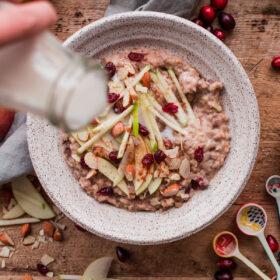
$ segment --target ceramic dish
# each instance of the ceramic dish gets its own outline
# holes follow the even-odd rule
[[[27,136],[31,158],[37,174],[45,190],[57,206],[71,219],[89,231],[106,238],[125,243],[142,244],[156,244],[173,241],[190,235],[202,229],[214,221],[229,208],[236,199],[244,187],[249,177],[254,164],[258,149],[259,135],[259,117],[257,101],[251,84],[244,70],[232,52],[220,41],[209,32],[189,21],[175,16],[152,12],[129,12],[101,19],[85,27],[73,35],[65,42],[65,46],[78,52],[99,58],[109,54],[116,53],[124,49],[136,47],[145,47],[165,49],[178,55],[187,61],[208,79],[219,80],[224,84],[223,106],[230,119],[231,150],[226,160],[225,164],[212,180],[208,189],[195,195],[190,201],[178,209],[172,209],[161,214],[138,212],[133,213],[104,204],[100,204],[82,190],[75,179],[62,156],[59,132],[45,121],[31,115],[27,118]]]

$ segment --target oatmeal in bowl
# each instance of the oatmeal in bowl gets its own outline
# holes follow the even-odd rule
[[[126,51],[104,58],[103,62],[109,76],[108,89],[108,105],[106,111],[92,122],[88,127],[80,131],[71,133],[62,133],[62,143],[65,160],[82,188],[99,202],[105,202],[130,211],[163,211],[173,207],[179,208],[185,203],[197,192],[202,191],[208,187],[210,181],[223,165],[230,150],[230,138],[228,123],[228,116],[224,113],[221,100],[223,85],[218,81],[208,80],[200,75],[190,64],[174,54],[161,50],[141,48]]]

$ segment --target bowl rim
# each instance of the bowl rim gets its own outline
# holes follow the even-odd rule
[[[196,31],[201,33],[216,44],[226,53],[227,53],[231,60],[250,89],[250,91],[254,97],[254,104],[257,109],[254,113],[256,118],[254,124],[253,123],[255,134],[251,137],[254,138],[253,147],[247,173],[243,180],[241,185],[232,198],[229,204],[221,208],[220,212],[196,229],[178,236],[165,238],[155,237],[148,241],[146,240],[135,240],[128,238],[120,238],[111,233],[105,234],[82,223],[71,215],[67,209],[53,196],[46,190],[47,193],[58,207],[75,223],[81,226],[90,232],[104,238],[123,243],[142,245],[152,245],[161,244],[178,240],[196,233],[202,230],[215,221],[231,207],[245,187],[253,169],[258,153],[260,134],[260,120],[257,100],[250,80],[241,64],[231,50],[221,41],[208,31],[192,22],[183,18],[173,15],[158,12],[142,11],[133,11],[131,12],[121,13],[102,18],[80,29],[64,41],[63,45],[67,47],[79,39],[80,42],[82,37],[93,29],[98,27],[109,21],[118,21],[124,17],[127,19],[131,18],[131,19],[147,17],[151,17],[173,21],[174,21],[188,27],[189,26]],[[33,116],[32,114],[28,114],[27,119],[27,136],[29,151],[31,151],[31,128]],[[40,174],[38,165],[31,152],[29,153],[35,170],[37,174]]]

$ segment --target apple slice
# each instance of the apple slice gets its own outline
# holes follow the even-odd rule
[[[35,223],[40,222],[40,219],[34,218],[22,218],[18,219],[4,220],[0,220],[0,226],[6,226],[15,225],[19,225],[29,223]]]
[[[137,191],[136,189],[136,195],[138,196],[146,190],[151,182],[153,178],[154,169],[154,165],[151,165],[148,171],[148,175],[146,177],[145,181],[142,185]]]
[[[97,156],[98,164],[98,170],[111,181],[114,182],[118,175],[118,170],[108,161],[102,158],[98,157]],[[127,185],[125,181],[123,180],[116,185],[127,195],[129,195],[129,193]]]
[[[13,208],[8,211],[3,217],[3,219],[7,220],[8,219],[15,219],[20,217],[25,214],[25,211],[21,208],[19,204],[16,204]]]
[[[84,272],[83,277],[82,275],[82,280],[102,280],[106,279],[113,259],[112,257],[104,257],[96,260],[89,265]]]
[[[123,157],[126,147],[127,143],[128,143],[128,139],[130,134],[131,128],[133,121],[133,116],[131,115],[129,119],[128,124],[126,128],[124,136],[123,136],[121,144],[119,150],[117,158],[118,158],[118,159]]]
[[[153,180],[148,187],[148,188],[150,195],[154,194],[160,186],[162,181],[162,178],[157,178],[153,179]]]
[[[31,216],[36,218],[43,219],[50,219],[56,216],[55,214],[47,203],[27,178],[23,176],[14,180],[12,183],[12,190],[15,198],[18,203],[25,212]]]
[[[136,100],[134,104],[133,115],[133,132],[136,138],[138,138],[139,130],[139,119],[138,104],[138,100]]]

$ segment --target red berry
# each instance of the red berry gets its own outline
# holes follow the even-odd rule
[[[139,122],[139,133],[143,136],[148,136],[149,134],[149,132],[147,128],[141,124]]]
[[[276,57],[272,60],[271,65],[275,70],[280,70],[280,56],[279,56],[277,57]]]
[[[219,24],[224,28],[222,29],[229,30],[234,29],[236,23],[235,20],[232,15],[229,14],[224,12],[221,12],[219,15]]]
[[[279,245],[277,241],[272,235],[268,235],[267,238],[266,238],[270,248],[272,251],[273,252],[274,252],[278,251],[279,247]]]
[[[236,263],[231,259],[220,259],[218,263],[220,269],[223,270],[230,269],[234,269],[236,267]]]
[[[162,110],[167,113],[172,114],[174,114],[178,112],[178,106],[173,103],[167,103],[166,105],[162,106]]]
[[[233,277],[230,271],[228,270],[219,270],[221,271],[217,271],[214,276],[215,279],[218,280],[233,280]]]
[[[101,189],[97,191],[97,193],[102,195],[105,196],[110,196],[114,194],[113,189],[112,187],[105,187],[101,188]]]
[[[214,32],[214,29],[212,25],[209,25],[205,27],[205,29],[212,33]]]
[[[199,178],[193,179],[191,181],[191,187],[195,190],[201,189],[201,190],[205,189],[204,179],[201,177],[197,177]]]
[[[170,139],[166,138],[163,138],[163,140],[164,146],[168,149],[172,149],[173,148],[173,144]]]
[[[125,249],[121,247],[117,246],[116,249],[116,254],[118,258],[121,262],[125,262],[129,259],[130,255],[130,253]]]
[[[161,150],[157,150],[154,155],[155,160],[158,164],[163,161],[165,160],[166,156],[166,154]]]
[[[80,158],[80,163],[82,168],[85,169],[91,169],[89,167],[85,162],[85,153],[83,153]]]
[[[118,151],[113,151],[109,153],[109,158],[112,162],[117,163],[118,163],[122,160],[117,158],[118,154]]]
[[[128,58],[133,61],[137,62],[141,62],[143,59],[144,58],[144,54],[134,52],[130,52],[128,55]]]
[[[122,98],[120,99],[116,102],[115,103],[113,107],[113,111],[117,114],[118,114],[122,113],[125,109],[123,105],[123,100]]]
[[[215,29],[214,31],[214,35],[221,40],[224,40],[226,36],[224,32],[223,31],[219,29]]]
[[[105,66],[105,70],[106,69],[108,74],[110,78],[113,77],[116,71],[116,67],[115,66],[112,62],[108,62]]]
[[[185,194],[189,194],[190,192],[190,187],[184,187],[179,190],[183,190]]]
[[[227,4],[227,0],[211,0],[211,5],[214,9],[219,10],[221,10],[225,8]]]
[[[214,7],[208,6],[203,6],[200,11],[200,16],[203,20],[206,23],[211,24],[213,21],[215,17],[215,12],[213,8]]]
[[[113,103],[119,99],[120,95],[120,94],[113,93],[109,93],[108,96],[108,103]]]
[[[204,26],[204,24],[202,20],[198,18],[196,18],[192,20],[194,23],[202,27]]]
[[[41,274],[45,276],[49,271],[47,267],[41,264],[37,264],[37,269],[40,273]]]
[[[202,162],[204,158],[204,151],[203,147],[198,147],[195,151],[194,156],[195,160],[199,162]]]
[[[149,153],[147,154],[143,157],[142,162],[143,165],[148,167],[152,164],[154,163],[154,159],[153,154]]]
[[[86,232],[86,230],[77,224],[74,224],[77,229],[82,232]]]

